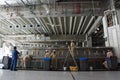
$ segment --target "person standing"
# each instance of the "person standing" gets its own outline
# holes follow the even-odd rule
[[[70,52],[73,58],[75,55],[75,47],[76,47],[74,42],[73,41],[72,39],[70,45],[69,49],[70,47]]]
[[[31,57],[28,53],[28,50],[26,54],[23,58],[23,62],[22,60],[23,64],[23,68],[27,69],[26,68],[27,62],[32,60],[32,55]]]
[[[18,70],[16,68],[18,56],[19,52],[17,51],[17,47],[15,46],[13,51],[12,49],[12,60],[10,69],[13,71],[14,71]]]
[[[53,50],[50,56],[52,60],[51,61],[51,66],[53,70],[56,70],[57,68],[57,57],[56,50]]]
[[[109,49],[106,54],[106,57],[104,62],[103,63],[104,67],[109,70],[111,67],[111,59],[110,59],[113,55],[113,54]]]
[[[47,49],[45,52],[45,56],[43,57],[47,58],[50,58],[50,53]]]
[[[105,57],[109,58],[113,56],[113,55],[112,51],[108,50],[107,52],[107,56]]]

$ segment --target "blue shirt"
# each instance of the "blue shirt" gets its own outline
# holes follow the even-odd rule
[[[18,57],[19,52],[16,50],[12,50],[12,59],[17,59]]]

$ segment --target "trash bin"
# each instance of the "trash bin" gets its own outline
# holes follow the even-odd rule
[[[109,70],[113,70],[117,69],[117,63],[118,65],[117,61],[117,57],[115,56],[113,56],[109,58],[107,56],[105,59],[107,62]]]
[[[109,59],[111,59],[111,70],[117,70],[118,64],[117,57],[115,56],[113,56]]]
[[[43,68],[44,70],[49,71],[50,70],[50,66],[51,58],[43,58]]]
[[[3,56],[2,63],[3,64],[4,64],[3,70],[4,69],[10,69],[11,61],[12,59],[7,56]]]
[[[111,67],[111,62],[110,58],[107,57],[106,56],[105,61],[107,61],[107,64],[109,70]]]
[[[87,63],[88,58],[79,58],[80,64],[80,70],[84,71],[82,70],[88,70],[88,61]]]

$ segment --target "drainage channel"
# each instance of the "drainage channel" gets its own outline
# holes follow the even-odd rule
[[[73,72],[70,72],[71,76],[72,76],[73,80],[76,80],[75,77],[72,73]]]

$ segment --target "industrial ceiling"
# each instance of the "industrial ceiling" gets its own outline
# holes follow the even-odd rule
[[[4,41],[21,43],[38,42],[47,40],[49,41],[60,40],[58,41],[65,40],[69,40],[73,38],[79,38],[79,40],[82,40],[83,36],[87,35],[91,35],[91,34],[95,29],[101,25],[101,20],[105,9],[106,8],[102,6],[105,4],[108,4],[103,0],[0,0],[0,35]],[[71,36],[71,38],[68,37]]]

